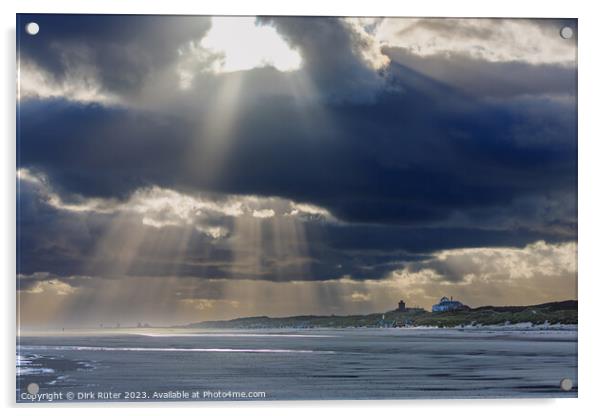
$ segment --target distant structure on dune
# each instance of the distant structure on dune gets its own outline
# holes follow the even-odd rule
[[[398,303],[398,308],[391,312],[422,312],[425,310],[419,307],[407,307],[405,301],[401,299]]]
[[[456,300],[453,300],[453,297],[448,298],[444,296],[441,299],[439,303],[432,306],[432,313],[440,312],[459,311],[471,309],[469,307]]]

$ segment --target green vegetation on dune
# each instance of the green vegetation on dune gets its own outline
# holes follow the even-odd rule
[[[567,310],[552,310],[545,308],[529,307],[519,311],[497,311],[493,309],[476,310],[440,313],[435,314],[431,313],[426,313],[420,316],[415,319],[415,325],[425,326],[452,327],[462,325],[496,325],[507,324],[530,323],[537,325],[546,323],[551,324],[577,324],[577,309]]]
[[[191,324],[187,327],[206,328],[237,328],[241,329],[260,328],[333,328],[356,327],[387,327],[420,326],[450,327],[474,325],[496,325],[526,323],[537,325],[546,323],[551,324],[577,324],[578,319],[577,308],[577,301],[565,301],[527,306],[507,306],[501,307],[487,306],[465,311],[434,313],[428,312],[421,309],[413,309],[402,312],[396,311],[363,315],[335,316],[312,316],[314,315],[271,318],[266,316],[242,318],[225,321],[209,321]]]

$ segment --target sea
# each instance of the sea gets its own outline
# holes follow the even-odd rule
[[[22,334],[17,341],[17,402],[30,403],[121,401],[310,400],[362,400],[504,398],[544,398],[577,397],[577,327],[546,328],[502,328],[434,328],[265,329],[253,330],[133,329]]]

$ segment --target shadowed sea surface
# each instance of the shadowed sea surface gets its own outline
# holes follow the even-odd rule
[[[577,397],[577,331],[573,329],[556,330],[420,329],[353,329],[254,330],[130,330],[82,333],[40,334],[20,337],[17,349],[17,402],[31,402],[33,396],[26,396],[28,384],[39,384],[39,394],[52,393],[55,401],[69,401],[66,394],[70,392],[76,401],[215,400],[419,399],[442,398],[508,398]],[[559,386],[561,378],[573,379],[572,391],[562,391]]]

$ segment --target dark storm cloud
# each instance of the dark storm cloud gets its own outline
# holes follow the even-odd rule
[[[131,111],[121,108],[109,108],[95,104],[81,104],[58,100],[28,101],[20,106],[21,120],[19,134],[20,140],[19,157],[21,166],[39,168],[49,176],[53,185],[67,197],[70,193],[101,197],[124,197],[137,188],[152,185],[173,184],[178,180],[174,177],[193,139],[194,123],[177,117]]]
[[[144,235],[136,248],[138,255],[119,273],[137,275],[168,275],[286,280],[324,280],[347,275],[356,279],[379,278],[400,267],[400,263],[429,258],[435,250],[490,246],[521,246],[542,239],[549,242],[574,240],[577,154],[576,109],[572,101],[550,100],[545,94],[575,95],[574,72],[557,66],[516,63],[493,64],[470,59],[449,58],[444,76],[433,68],[442,63],[442,57],[417,58],[397,49],[386,50],[394,60],[383,74],[372,69],[361,57],[361,37],[350,30],[347,23],[332,19],[270,18],[262,22],[273,25],[304,58],[304,70],[324,100],[300,102],[285,94],[261,94],[262,88],[244,83],[284,84],[295,76],[264,67],[239,74],[242,87],[233,119],[219,119],[219,112],[196,111],[195,100],[205,108],[219,105],[217,98],[196,79],[186,97],[187,112],[179,112],[160,104],[152,111],[60,100],[24,99],[19,106],[19,167],[43,173],[64,201],[101,197],[125,201],[138,189],[155,185],[185,193],[210,192],[282,197],[328,209],[341,223],[309,223],[306,227],[309,267],[301,271],[278,266],[269,232],[263,232],[265,249],[261,258],[261,272],[253,276],[230,269],[237,250],[193,231],[183,253],[158,242],[172,241],[184,231],[177,226],[157,229],[142,224],[139,217],[116,218],[114,214],[72,212],[49,206],[34,188],[21,187],[19,219],[19,273],[28,274],[44,271],[63,276],[113,273],[109,261],[92,262],[101,239],[119,219],[132,235]],[[200,36],[209,28],[205,20],[169,17],[103,18],[40,16],[39,23],[48,40],[42,47],[31,39],[23,39],[22,54],[58,78],[64,77],[67,64],[56,51],[67,48],[71,38],[86,46],[105,89],[130,93],[139,91],[151,69],[171,63],[180,44]],[[227,137],[217,137],[227,149],[216,173],[202,163],[213,150],[212,117],[232,125]],[[231,75],[213,77],[217,84]],[[565,195],[557,205],[549,202]]]
[[[180,264],[175,259],[179,254],[175,245],[157,243],[163,241],[177,241],[186,230],[177,227],[153,228],[142,224],[140,217],[133,214],[119,215],[119,213],[80,212],[57,208],[49,203],[44,185],[21,179],[20,184],[17,218],[18,236],[17,242],[19,254],[18,265],[18,273],[29,275],[41,270],[59,276],[85,275],[98,275],[110,277],[117,272],[124,274],[161,275],[169,274],[200,275],[207,277],[219,275],[219,268],[210,264],[226,265],[232,254],[220,248],[207,245],[208,237],[200,233],[195,233],[193,238],[189,243],[186,259],[201,265],[196,268],[185,261]],[[126,249],[132,249],[125,242],[127,235],[141,236],[136,238],[141,250],[125,270],[112,268]],[[103,246],[104,238],[116,229],[124,231],[121,237],[110,240],[108,248]]]
[[[100,237],[99,228],[94,226],[94,222],[86,223],[80,220],[79,216],[74,216],[69,212],[58,211],[47,204],[44,196],[40,191],[39,187],[26,181],[19,181],[19,191],[17,209],[17,235],[18,267],[27,274],[48,270],[60,273],[69,268],[77,268],[81,266],[82,256],[90,252],[92,248],[91,239]],[[96,218],[96,224],[101,218]]]
[[[520,61],[494,62],[477,59],[467,54],[457,53],[445,53],[421,57],[404,48],[387,48],[383,51],[394,61],[402,64],[418,72],[455,87],[472,96],[478,97],[503,98],[510,98],[515,96],[548,94],[555,95],[570,96],[574,104],[577,80],[575,67],[547,64],[532,64]]]
[[[367,41],[349,27],[349,23],[337,18],[278,17],[272,18],[266,17],[258,19],[261,23],[273,25],[276,29],[291,46],[301,52],[305,69],[323,96],[332,101],[359,101],[372,100],[377,90],[384,86],[384,78],[374,70],[362,56]]]
[[[21,59],[33,62],[51,74],[57,82],[62,82],[72,69],[85,64],[91,68],[105,90],[126,94],[138,92],[149,74],[160,68],[173,63],[178,55],[178,48],[187,42],[201,39],[211,26],[209,17],[187,16],[160,16],[94,15],[25,14],[19,16],[23,26],[30,21],[36,21],[41,29],[37,36],[20,35],[19,51]]]
[[[476,227],[423,227],[335,224],[322,221],[307,221],[304,226],[303,239],[292,243],[303,244],[306,250],[289,250],[283,259],[281,236],[269,220],[258,222],[258,232],[261,237],[257,244],[231,244],[239,238],[241,230],[236,228],[232,218],[222,218],[219,224],[231,231],[226,238],[214,239],[185,225],[178,225],[156,228],[143,224],[140,217],[131,212],[100,213],[96,211],[74,211],[51,206],[43,185],[22,179],[18,211],[18,244],[19,250],[18,273],[31,278],[23,280],[23,289],[30,288],[41,280],[71,279],[75,276],[114,278],[125,276],[184,276],[204,279],[219,278],[280,281],[301,280],[329,280],[346,276],[358,280],[383,278],[408,264],[423,268],[441,269],[446,263],[432,260],[432,253],[440,250],[462,248],[523,246],[534,241],[560,242],[574,239],[574,235],[562,235],[551,230],[513,229],[484,229]],[[86,279],[68,283],[72,286],[94,284]],[[249,252],[255,265],[248,266]]]
[[[394,65],[391,70],[404,92],[382,92],[375,103],[332,105],[323,108],[322,118],[304,119],[292,100],[278,97],[266,97],[241,106],[222,171],[212,179],[202,166],[188,163],[194,150],[201,156],[210,147],[212,138],[203,135],[203,125],[209,122],[200,116],[194,121],[179,117],[58,101],[24,102],[21,107],[20,166],[41,170],[62,190],[87,196],[122,197],[142,186],[157,185],[184,190],[195,189],[282,197],[326,207],[337,217],[346,221],[391,224],[410,224],[443,221],[456,212],[471,212],[509,206],[518,198],[560,192],[574,193],[576,177],[576,111],[570,104],[537,99],[490,104],[466,97],[447,86],[399,65]]]

